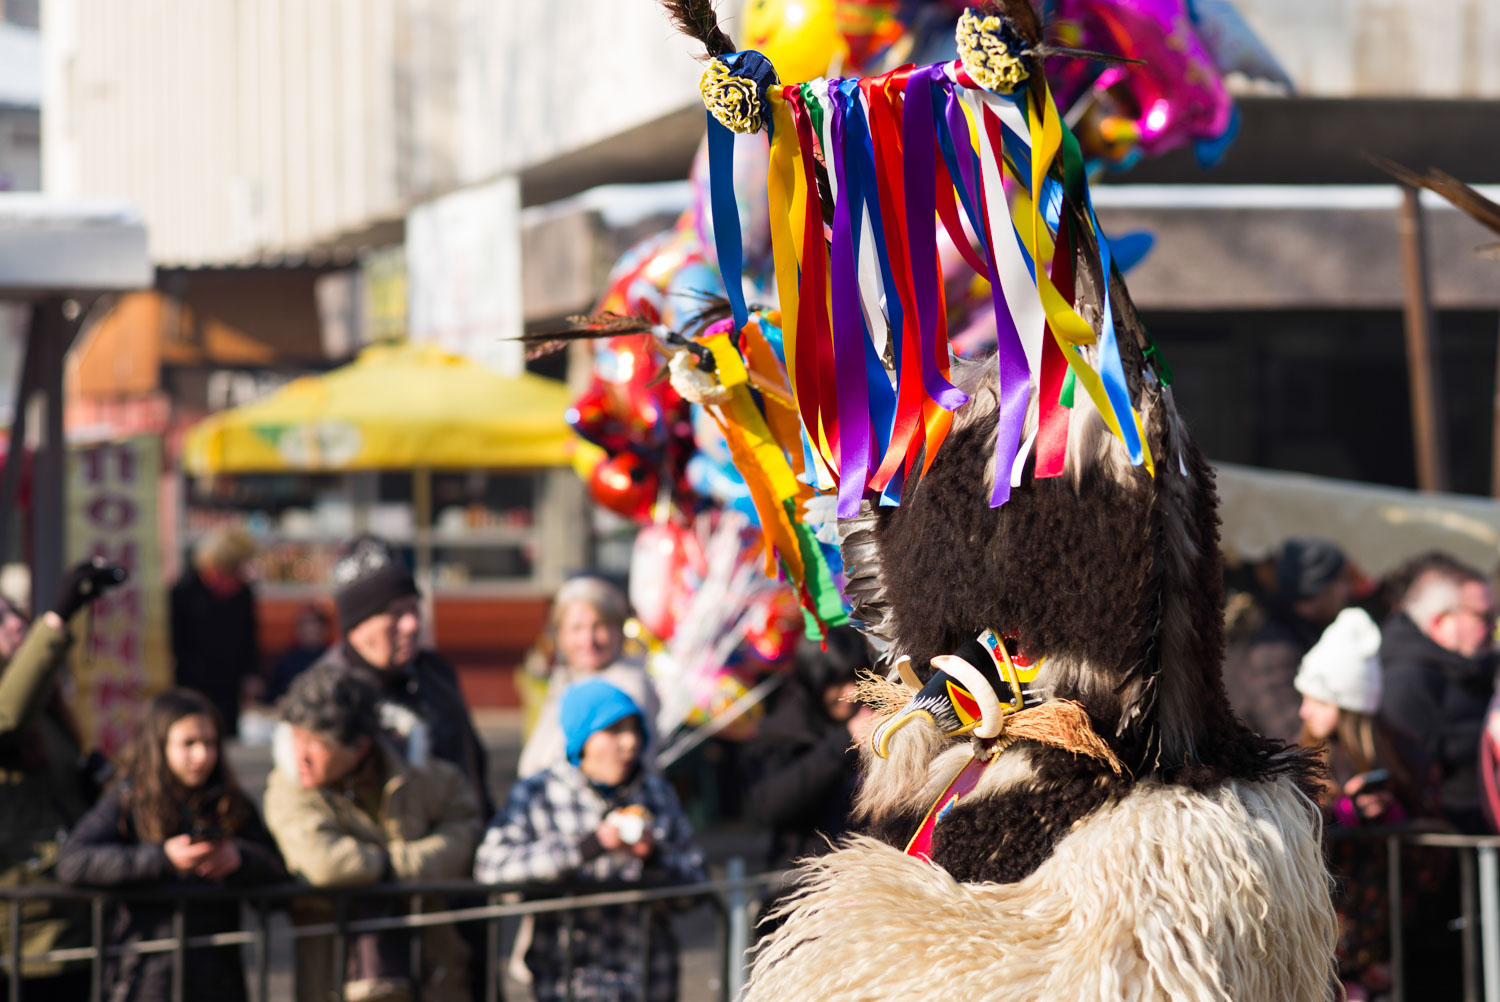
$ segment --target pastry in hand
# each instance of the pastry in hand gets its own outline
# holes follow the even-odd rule
[[[651,812],[642,805],[634,804],[613,810],[605,819],[616,829],[622,843],[629,845],[635,845],[643,838],[653,819]]]

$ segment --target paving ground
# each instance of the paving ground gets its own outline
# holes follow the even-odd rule
[[[682,951],[681,1002],[718,1002],[722,997],[721,963],[718,947],[718,923],[707,906],[677,917],[673,922]],[[521,724],[519,712],[493,711],[477,714],[476,723],[489,754],[489,772],[494,797],[501,802],[514,778],[521,745]],[[766,835],[741,825],[709,824],[701,825],[698,833],[713,875],[721,875],[730,857],[741,856],[753,872],[765,855]],[[269,746],[231,744],[228,754],[241,782],[258,801],[271,767]],[[270,998],[278,1002],[293,998],[289,939],[275,933],[286,928],[284,917],[274,921]],[[525,986],[507,978],[504,997],[513,1001],[531,998]],[[505,925],[506,956],[515,930],[512,922]],[[724,796],[731,791],[709,790],[710,796]]]

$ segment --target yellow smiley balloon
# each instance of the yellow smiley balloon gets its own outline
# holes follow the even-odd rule
[[[741,43],[746,48],[757,50],[770,59],[782,83],[798,83],[825,75],[836,62],[841,65],[847,60],[848,46],[838,29],[835,16],[836,0],[746,0],[744,17],[745,37]]]

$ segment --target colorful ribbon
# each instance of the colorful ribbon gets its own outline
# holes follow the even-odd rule
[[[761,472],[746,477],[783,567],[811,604],[814,578],[831,580],[830,565],[798,515],[809,484],[837,491],[837,514],[851,518],[866,499],[892,505],[931,466],[966,395],[952,382],[943,278],[936,252],[939,226],[976,274],[988,281],[996,329],[998,406],[991,504],[1005,504],[1032,454],[1035,478],[1058,477],[1065,467],[1074,388],[1081,387],[1132,460],[1152,471],[1152,456],[1130,397],[1110,297],[1111,251],[1094,212],[1080,151],[1039,74],[1008,95],[978,89],[958,62],[896,69],[877,78],[820,80],[782,87],[752,52],[722,57],[727,71],[715,71],[715,107],[736,122],[762,118],[772,135],[766,197],[781,309],[780,357],[750,318],[741,287],[740,227],[732,180],[733,133],[711,115],[709,126],[710,199],[718,255],[739,343],[727,337],[710,338],[715,354],[736,353],[761,387],[758,397],[741,378],[722,419],[743,426],[730,440],[738,462],[754,463]],[[1102,318],[1097,333],[1075,309],[1075,256],[1091,242],[1098,250]],[[1032,394],[1037,393],[1035,431],[1023,441]],[[754,80],[758,101],[736,103],[748,90],[744,80]],[[740,378],[727,358],[720,361],[721,378]]]

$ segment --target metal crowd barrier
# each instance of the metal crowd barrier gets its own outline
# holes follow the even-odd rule
[[[751,945],[752,906],[785,881],[785,872],[746,875],[743,859],[729,859],[724,878],[691,885],[595,884],[560,889],[555,885],[483,885],[468,881],[386,884],[344,888],[312,888],[300,883],[257,888],[199,888],[121,893],[43,885],[0,887],[0,906],[8,910],[8,941],[0,958],[13,1002],[24,1002],[21,966],[12,961],[21,952],[23,902],[44,899],[90,902],[91,946],[24,955],[27,962],[90,962],[92,1002],[102,1002],[105,958],[133,954],[173,952],[172,1000],[183,1002],[184,955],[189,948],[252,945],[256,978],[253,999],[270,1002],[271,913],[297,898],[321,897],[333,902],[335,921],[291,926],[283,933],[291,939],[334,936],[333,983],[341,989],[348,938],[358,933],[421,928],[452,923],[484,922],[488,944],[484,990],[475,1001],[498,1002],[503,966],[501,921],[546,914],[562,914],[565,929],[578,911],[594,907],[635,906],[644,908],[670,901],[692,901],[712,908],[717,926],[716,943],[721,999],[734,1002],[744,984],[746,952]],[[1468,836],[1402,828],[1368,828],[1327,830],[1330,840],[1383,841],[1386,850],[1393,1002],[1407,1000],[1405,944],[1402,927],[1402,847],[1415,846],[1449,849],[1459,856],[1464,1002],[1500,1002],[1500,836]],[[174,902],[172,937],[124,945],[104,945],[106,908],[113,900]],[[253,928],[215,935],[188,936],[183,915],[187,901],[244,900],[255,917]],[[352,898],[411,899],[411,914],[352,920],[347,915]],[[486,904],[422,912],[421,897],[428,894],[463,898],[486,897]],[[649,967],[650,922],[643,923],[642,982]],[[421,970],[421,936],[412,937],[412,970]],[[571,988],[570,970],[563,981]]]
[[[486,923],[486,982],[474,998],[499,1002],[504,965],[502,920],[559,913],[567,930],[579,910],[630,905],[644,909],[670,902],[695,902],[713,909],[717,926],[716,949],[721,999],[733,1002],[745,981],[745,955],[751,945],[752,908],[786,878],[782,871],[747,876],[742,858],[728,860],[725,877],[695,884],[599,883],[572,886],[515,884],[491,885],[459,880],[325,888],[296,884],[238,888],[185,888],[162,891],[109,892],[52,885],[0,887],[0,903],[8,917],[8,941],[0,958],[13,1002],[24,1002],[25,983],[17,955],[25,962],[89,962],[91,974],[90,1002],[103,1002],[105,958],[134,954],[173,953],[171,1002],[184,1002],[184,962],[187,949],[224,946],[253,946],[256,977],[251,999],[270,1001],[271,914],[296,899],[322,898],[333,903],[335,921],[292,925],[282,934],[293,941],[311,937],[334,936],[333,981],[342,1001],[346,953],[350,935],[472,922]],[[22,903],[41,899],[89,902],[91,909],[91,946],[21,955]],[[107,906],[113,901],[173,903],[172,937],[121,945],[104,945]],[[187,902],[244,901],[254,914],[253,928],[211,935],[188,935],[184,915]],[[410,899],[411,914],[354,920],[348,918],[350,900],[357,898]],[[486,899],[486,904],[424,912],[420,907],[424,895]],[[641,985],[648,984],[651,922],[642,922]],[[422,937],[411,936],[412,971],[422,971]],[[571,999],[571,955],[563,978]],[[414,988],[420,993],[421,975],[413,973]]]
[[[1404,845],[1450,849],[1458,856],[1461,909],[1460,925],[1464,992],[1463,1002],[1500,1002],[1500,836],[1472,836],[1419,830],[1412,826],[1371,828],[1329,828],[1325,834],[1333,841],[1381,841],[1385,844],[1387,860],[1387,896],[1392,979],[1391,1002],[1403,1002],[1407,999],[1405,942],[1403,933],[1402,894],[1403,889],[1401,850]]]

